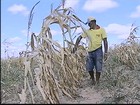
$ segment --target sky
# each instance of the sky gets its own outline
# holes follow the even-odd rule
[[[30,32],[35,32],[33,33],[39,34],[41,30],[43,19],[49,15],[50,15],[51,11],[51,5],[53,5],[53,9],[54,9],[59,6],[62,2],[61,0],[1,0],[1,58],[5,58],[6,56],[6,52],[11,56],[19,56],[19,52],[24,51],[26,50],[27,36],[28,22],[29,18],[29,14],[33,6],[34,5],[39,1],[40,1],[38,5],[34,8],[34,14],[30,30]],[[128,36],[130,32],[131,25],[134,24],[134,26],[140,26],[140,0],[66,0],[65,5],[65,7],[72,7],[76,16],[78,16],[82,21],[86,22],[88,17],[92,17],[96,18],[97,24],[104,28],[106,31],[108,39],[109,46],[113,46],[115,44],[119,44],[125,40]],[[59,28],[55,28],[50,31],[54,34],[53,35],[54,40],[59,42],[59,43],[63,42],[61,37]],[[136,35],[140,38],[140,31],[138,30]],[[83,27],[87,28],[89,27],[85,26]]]

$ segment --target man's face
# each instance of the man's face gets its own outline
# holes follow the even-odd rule
[[[93,19],[91,22],[90,20],[89,27],[94,28],[92,27],[96,26],[96,23]]]

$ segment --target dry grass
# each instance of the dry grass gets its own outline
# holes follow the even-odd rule
[[[125,42],[120,44],[120,45],[115,46],[114,49],[110,49],[109,52],[110,52],[109,57],[107,61],[104,66],[105,71],[103,74],[103,81],[102,87],[103,89],[107,89],[110,95],[106,97],[105,103],[122,103],[129,104],[140,103],[140,73],[139,75],[140,69],[140,43],[138,39],[138,38],[135,37],[135,31],[136,27],[134,27],[129,36]]]
[[[25,68],[21,67],[20,59],[18,58],[8,58],[10,59],[2,60],[1,61],[1,99],[2,99],[1,103],[19,103],[20,101],[18,96],[18,92],[22,89],[19,88],[22,88],[22,84],[24,79],[24,69]]]

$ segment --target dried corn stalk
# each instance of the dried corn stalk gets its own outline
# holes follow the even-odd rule
[[[42,29],[39,35],[35,35],[33,32],[31,36],[31,40],[27,48],[28,52],[29,51],[29,47],[31,47],[31,50],[29,54],[26,54],[24,63],[25,65],[24,91],[29,89],[32,99],[32,103],[35,103],[34,97],[33,95],[34,91],[30,89],[32,89],[31,85],[32,85],[37,88],[40,92],[42,96],[45,103],[60,103],[60,99],[61,93],[62,93],[67,96],[73,98],[76,94],[76,90],[77,88],[80,84],[80,80],[82,79],[84,70],[84,53],[85,50],[79,49],[76,54],[71,53],[74,44],[73,39],[74,34],[75,36],[75,32],[79,26],[83,29],[84,29],[77,18],[73,17],[76,16],[70,8],[61,8],[61,6],[59,6],[54,10],[52,10],[50,15],[48,16],[43,20]],[[57,24],[60,26],[63,38],[63,46],[62,46],[57,42],[52,39],[52,36],[50,26],[53,24]],[[26,98],[21,102],[24,103]],[[34,85],[34,81],[36,81],[36,85]],[[67,39],[66,35],[67,36],[68,34],[69,38]],[[28,85],[28,89],[27,87],[26,85]],[[32,75],[35,74],[34,76]]]
[[[135,35],[136,29],[139,27],[133,27],[132,25],[132,29],[131,29],[129,37],[127,38],[125,42],[120,44],[120,45],[115,46],[115,47],[112,52],[112,54],[116,54],[116,59],[121,63],[126,65],[132,69],[133,70],[137,68],[137,65],[140,65],[140,44],[138,39]]]

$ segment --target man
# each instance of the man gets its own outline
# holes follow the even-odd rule
[[[81,35],[77,38],[74,49],[74,53],[77,49],[77,47],[82,38],[86,38],[86,36],[89,40],[88,51],[88,55],[86,61],[86,69],[89,73],[90,76],[92,80],[93,85],[95,85],[95,83],[99,84],[99,81],[102,70],[103,58],[104,57],[105,62],[107,58],[108,46],[107,36],[105,31],[104,28],[102,28],[96,24],[96,19],[92,17],[89,17],[88,20],[88,26],[91,28],[87,30]],[[103,56],[102,45],[102,40],[104,43],[104,54]],[[95,82],[94,73],[94,66],[96,70],[96,80]]]

